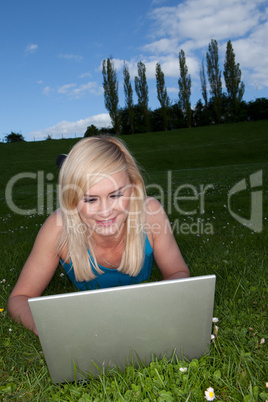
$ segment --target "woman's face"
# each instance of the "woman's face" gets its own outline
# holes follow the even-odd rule
[[[98,236],[111,236],[119,234],[124,227],[129,211],[130,199],[132,188],[128,175],[124,172],[119,172],[117,173],[106,177],[98,183],[86,191],[83,197],[78,204],[77,207],[80,217],[84,223],[88,226],[92,233],[93,237]]]

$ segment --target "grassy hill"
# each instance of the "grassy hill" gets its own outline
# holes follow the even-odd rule
[[[210,167],[240,163],[267,161],[267,133],[268,121],[264,120],[255,122],[203,127],[162,132],[121,136],[139,161],[146,169],[150,170]],[[0,144],[0,168],[9,171],[11,175],[24,169],[38,168],[55,170],[55,158],[60,153],[68,153],[71,148],[79,139],[63,139],[34,142],[29,142],[5,144]]]

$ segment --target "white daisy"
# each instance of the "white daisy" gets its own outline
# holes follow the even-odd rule
[[[215,399],[215,395],[214,390],[212,387],[209,387],[205,392],[205,397],[207,401],[213,401]]]

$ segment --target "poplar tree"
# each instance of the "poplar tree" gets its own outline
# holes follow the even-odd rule
[[[147,132],[149,132],[149,112],[148,108],[149,98],[149,93],[147,81],[146,76],[146,68],[144,64],[140,61],[137,65],[138,71],[138,76],[135,76],[135,89],[138,99],[138,104],[141,108],[143,113],[144,119],[145,124]]]
[[[211,39],[211,42],[208,47],[208,51],[206,55],[207,63],[207,68],[208,78],[210,85],[210,94],[211,92],[217,123],[221,123],[222,105],[222,91],[221,76],[221,72],[219,68],[218,43],[215,39]]]
[[[202,62],[200,70],[201,89],[202,95],[204,100],[205,108],[207,108],[208,104],[207,87],[207,82],[206,78],[205,69],[204,60],[202,60]]]
[[[102,66],[103,82],[104,93],[105,107],[109,112],[113,127],[117,135],[120,133],[120,121],[119,108],[118,85],[117,76],[116,72],[112,58],[108,58],[107,60],[103,60]]]
[[[245,85],[241,80],[241,72],[239,63],[235,63],[235,56],[231,41],[229,40],[227,44],[225,61],[224,66],[224,75],[225,83],[227,91],[231,106],[231,112],[233,116],[237,115],[239,108],[241,102],[244,94],[245,89]]]
[[[160,63],[156,63],[156,76],[157,96],[160,103],[163,121],[165,131],[169,130],[168,129],[168,109],[170,105],[170,100],[168,96],[166,87],[165,86],[165,82],[164,73],[162,72]]]
[[[133,91],[132,86],[130,80],[130,76],[128,67],[125,62],[124,65],[123,69],[124,81],[124,86],[125,100],[125,104],[128,112],[130,125],[132,134],[134,134],[134,110],[133,95]]]
[[[179,87],[179,98],[182,108],[186,115],[188,126],[191,127],[192,114],[191,107],[190,97],[191,95],[191,78],[189,74],[188,73],[188,68],[186,64],[186,59],[185,54],[183,50],[181,50],[179,54],[179,55],[180,77],[178,81]]]

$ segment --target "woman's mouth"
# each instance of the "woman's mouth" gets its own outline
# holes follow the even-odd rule
[[[116,217],[114,217],[114,218],[106,220],[96,220],[96,221],[99,226],[106,227],[110,226],[115,223]]]

